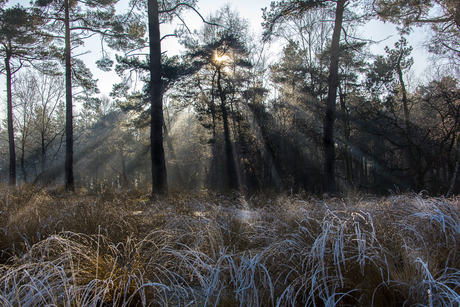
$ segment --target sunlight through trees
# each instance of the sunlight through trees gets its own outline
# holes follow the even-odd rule
[[[269,190],[334,194],[354,190],[383,193],[394,187],[442,195],[460,192],[458,139],[459,127],[458,64],[456,57],[455,7],[446,2],[428,2],[418,8],[402,3],[396,10],[381,1],[370,7],[365,2],[333,1],[276,1],[262,12],[265,34],[252,33],[249,21],[241,17],[237,9],[227,5],[208,16],[202,16],[195,1],[131,1],[129,10],[119,11],[114,2],[43,1],[25,7],[3,5],[1,9],[1,51],[4,57],[1,68],[8,84],[5,111],[8,115],[1,133],[1,178],[13,184],[64,184],[70,192],[80,189],[102,191],[110,187],[143,187],[153,196],[167,193],[171,188],[200,189],[249,194]],[[99,37],[101,58],[95,64],[104,71],[115,70],[122,82],[115,83],[109,96],[100,96],[92,73],[79,55],[86,52],[84,44],[90,36]],[[379,19],[399,24],[400,39],[381,54],[371,54],[370,46],[378,43],[360,36],[358,28],[368,21]],[[416,65],[409,40],[413,27],[427,25],[432,33],[426,39],[432,63],[421,80],[412,74]],[[175,36],[184,48],[181,54],[164,54],[161,43]],[[186,11],[203,21],[197,30],[186,24]],[[159,25],[179,22],[175,32],[161,34]],[[444,46],[435,35],[450,35]],[[427,14],[432,8],[439,8],[436,17]],[[281,46],[278,57],[273,54],[274,45]],[[19,27],[11,28],[16,20],[24,20]],[[64,14],[65,3],[69,5],[68,19]],[[21,67],[29,76],[18,73]]]

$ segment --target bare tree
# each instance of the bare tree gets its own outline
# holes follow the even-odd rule
[[[30,70],[26,74],[21,74],[13,85],[14,91],[15,113],[20,140],[20,156],[21,170],[23,174],[23,179],[26,183],[28,179],[26,167],[30,166],[39,165],[36,172],[34,183],[43,178],[48,170],[52,167],[57,158],[63,143],[64,123],[63,113],[65,93],[64,81],[62,76],[55,76],[43,74],[39,75]]]

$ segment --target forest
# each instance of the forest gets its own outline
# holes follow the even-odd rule
[[[1,180],[12,185],[64,185],[69,192],[79,188],[98,193],[108,188],[146,188],[154,194],[167,193],[168,187],[192,190],[207,189],[220,192],[238,191],[246,195],[269,191],[307,192],[316,194],[355,191],[384,194],[391,190],[426,192],[435,196],[459,193],[459,118],[458,57],[459,21],[456,1],[373,1],[276,1],[262,10],[264,31],[260,36],[252,32],[248,21],[241,17],[236,8],[226,5],[209,16],[201,16],[194,1],[131,1],[128,11],[116,11],[116,1],[40,0],[28,6],[2,4],[0,36],[1,71],[6,80],[6,103],[2,109],[6,115],[1,132]],[[96,37],[103,56],[96,62],[99,70],[115,70],[122,81],[113,85],[110,95],[101,95],[91,71],[78,56],[88,39]],[[400,37],[395,44],[386,46],[383,54],[372,54],[369,47],[377,42],[360,37],[358,29],[372,19],[397,24]],[[430,62],[423,78],[410,73],[415,65],[407,39],[416,27],[425,27],[424,45]],[[186,24],[179,25],[173,33],[160,33],[160,25],[180,19],[186,10],[198,15],[204,20],[198,30],[191,31]],[[162,54],[161,41],[171,35],[178,37],[184,51],[177,55]],[[268,46],[276,44],[283,46],[277,58]]]
[[[234,6],[226,5],[208,15],[201,14],[198,0],[35,0],[25,7],[0,1],[0,75],[5,81],[4,118],[0,132],[0,307],[155,307],[159,306],[274,307],[356,307],[460,306],[460,91],[458,80],[460,73],[460,5],[458,0],[285,0],[268,2],[261,10],[263,32],[256,34]],[[374,20],[397,26],[398,36],[391,44],[361,36],[361,29]],[[91,64],[82,56],[97,48],[96,69],[118,75],[109,94],[101,93]],[[423,28],[426,63],[416,63],[410,37]],[[183,48],[174,55],[164,51],[164,41],[175,37]],[[201,22],[196,29],[187,24],[186,14],[194,14]],[[370,52],[377,43],[387,45],[381,54]],[[174,31],[164,33],[165,26],[178,23]],[[422,75],[413,76],[418,67],[427,66]]]

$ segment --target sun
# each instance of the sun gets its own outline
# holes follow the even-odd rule
[[[229,56],[225,54],[220,55],[216,50],[214,57],[214,60],[219,63],[222,63],[228,60],[229,58]]]

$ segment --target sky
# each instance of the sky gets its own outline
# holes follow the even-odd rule
[[[262,33],[262,8],[270,6],[271,0],[236,0],[229,2],[230,1],[214,0],[198,0],[198,10],[203,17],[206,17],[214,13],[227,4],[230,3],[232,8],[238,11],[242,17],[250,22],[252,29],[255,33]],[[172,37],[167,37],[162,44],[162,51],[166,51],[168,55],[179,54],[183,49],[176,39]],[[199,29],[203,24],[202,20],[196,13],[191,10],[186,12],[184,20],[186,21],[188,27],[193,31],[193,29]],[[106,73],[111,77],[99,78],[98,84],[102,92],[110,92],[113,79],[118,78],[114,73]],[[161,30],[161,36],[174,32],[174,30],[179,21],[177,20],[170,25],[162,25]],[[95,73],[98,68],[92,69]],[[123,2],[127,0],[119,0]]]
[[[242,17],[248,20],[252,27],[253,32],[258,33],[262,33],[262,8],[270,6],[271,0],[235,0],[231,1],[213,0],[198,0],[198,8],[203,17],[205,17],[215,12],[229,2],[232,8],[238,11]],[[388,45],[392,47],[399,38],[398,34],[394,25],[390,24],[384,24],[378,21],[372,21],[360,30],[364,38],[380,41],[390,36],[390,38],[378,44],[371,46],[371,51],[375,53],[383,53],[384,47]],[[113,84],[119,82],[118,76],[113,72],[104,72],[98,69],[94,63],[100,56],[100,50],[91,50],[91,53],[80,57],[88,66],[94,74],[94,78],[98,79],[98,85],[103,95],[108,95],[111,90]],[[413,54],[415,62],[414,69],[414,75],[422,75],[424,69],[427,63],[426,58],[427,54],[423,50],[421,46],[421,39],[423,36],[423,32],[419,30],[409,36],[409,42],[414,48]],[[162,50],[172,54],[180,53],[181,47],[175,38],[167,38],[162,45]],[[185,16],[185,20],[190,28],[197,29],[202,26],[201,20],[196,13],[189,11]],[[6,97],[5,90],[5,80],[4,75],[0,75],[0,98]],[[161,29],[162,35],[174,32],[175,23],[171,25],[163,26]],[[19,2],[24,6],[28,6],[29,0],[10,0],[8,5],[13,5]],[[86,43],[85,49],[91,49],[91,46],[100,46],[96,40]],[[120,6],[128,2],[128,0],[120,0]],[[277,50],[281,50],[281,48],[276,46],[271,48]],[[112,56],[114,59],[114,52],[109,52]]]

